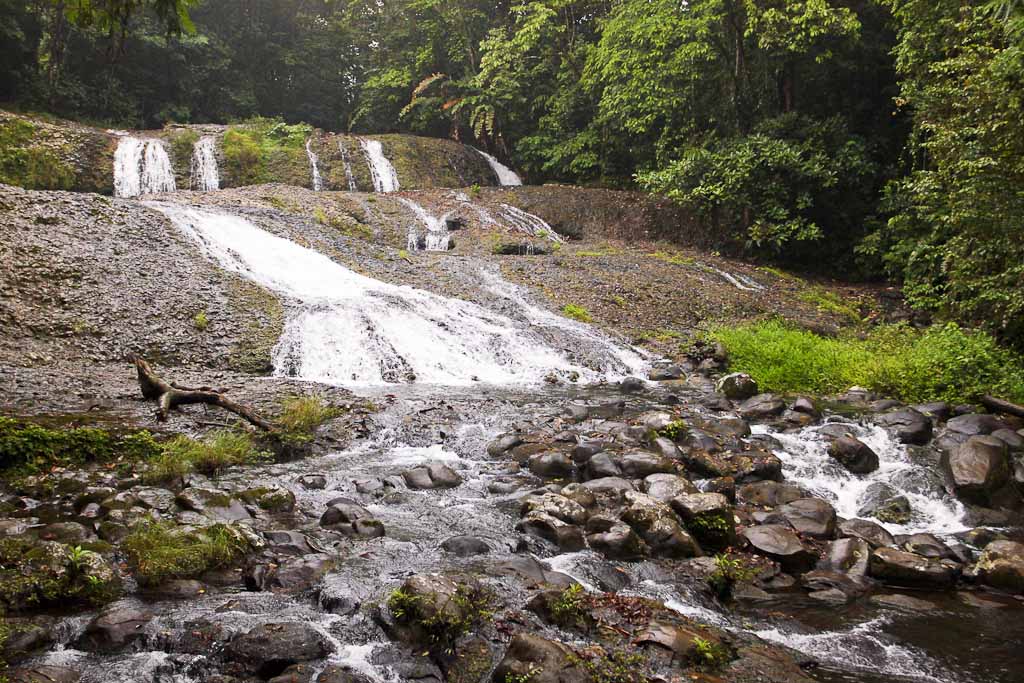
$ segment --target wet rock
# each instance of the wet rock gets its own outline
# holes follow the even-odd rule
[[[622,474],[621,470],[615,459],[612,458],[611,454],[604,452],[600,452],[590,458],[585,467],[585,477],[592,480],[613,477],[617,477]]]
[[[928,417],[911,408],[876,416],[877,423],[894,431],[897,438],[901,443],[907,444],[926,445],[932,436],[932,422]]]
[[[173,492],[166,489],[154,487],[135,487],[129,491],[135,498],[138,504],[147,509],[152,509],[164,513],[171,511],[175,504],[175,500],[176,496]]]
[[[103,611],[90,622],[77,642],[78,648],[102,652],[109,652],[119,650],[145,638],[144,628],[154,617],[153,613],[143,608],[122,604],[114,604]]]
[[[743,485],[737,489],[736,496],[738,501],[745,504],[767,507],[776,507],[796,500],[805,497],[804,492],[798,487],[794,485],[772,481],[762,481]]]
[[[892,548],[878,548],[872,552],[869,562],[869,575],[888,584],[913,587],[948,588],[955,583],[961,572],[959,564],[946,560],[936,560]]]
[[[513,448],[523,443],[523,438],[521,434],[516,432],[500,435],[487,446],[487,452],[490,457],[495,458],[501,457]]]
[[[1018,452],[1024,450],[1024,436],[1017,432],[1007,429],[1000,429],[993,432],[990,436],[1004,442],[1009,450],[1013,452]]]
[[[841,522],[839,526],[839,534],[843,537],[864,540],[871,548],[884,547],[891,547],[895,545],[895,540],[891,534],[880,525],[872,521],[855,518]]]
[[[736,483],[735,478],[728,476],[711,479],[704,484],[704,493],[718,493],[726,497],[731,503],[735,502],[736,492]]]
[[[598,440],[588,440],[577,444],[573,447],[570,456],[575,464],[584,464],[597,454],[604,450],[609,446],[606,442]]]
[[[704,426],[708,431],[726,438],[740,439],[751,435],[750,425],[744,420],[739,418],[721,418],[721,419],[705,422]]]
[[[641,559],[647,555],[648,549],[645,543],[635,531],[627,524],[614,520],[607,520],[607,524],[596,524],[597,520],[592,518],[588,528],[587,542],[592,549],[602,554],[607,558],[628,561]]]
[[[784,505],[778,510],[789,522],[796,531],[806,536],[821,539],[829,539],[834,538],[836,531],[836,514],[834,508],[826,501],[816,498],[803,498]]]
[[[288,530],[274,530],[265,532],[263,534],[269,544],[271,550],[276,554],[281,554],[293,556],[300,556],[314,552],[314,546],[310,539],[300,532]]]
[[[597,494],[608,494],[620,496],[626,492],[636,490],[631,482],[625,479],[614,476],[608,476],[590,480],[582,484],[583,487]]]
[[[225,658],[242,666],[244,670],[266,679],[279,675],[291,665],[322,659],[331,653],[332,649],[328,642],[311,624],[303,622],[264,623],[229,641],[224,652]]]
[[[327,486],[327,479],[324,475],[314,474],[309,475],[304,475],[299,478],[299,483],[308,490],[324,490]]]
[[[964,501],[992,508],[1002,490],[1010,480],[1009,460],[1005,443],[990,436],[972,436],[945,459],[946,468],[954,494]]]
[[[165,583],[147,589],[145,593],[148,598],[163,600],[184,600],[193,599],[206,593],[208,589],[206,585],[199,581],[190,579],[177,579],[164,582]]]
[[[651,450],[666,459],[674,461],[681,459],[682,455],[678,446],[672,440],[665,437],[657,437],[650,444]]]
[[[249,568],[245,575],[245,583],[248,590],[257,591],[271,591],[300,592],[315,586],[327,573],[334,569],[337,563],[334,557],[321,553],[314,553],[296,558],[290,558],[278,563],[258,564]]]
[[[217,522],[233,522],[251,519],[251,515],[240,502],[228,494],[219,490],[201,487],[188,487],[176,496],[176,502],[184,509],[195,512]]]
[[[980,580],[987,585],[1019,594],[1024,594],[1024,543],[1001,540],[997,540],[988,544],[978,562],[975,570]]]
[[[294,511],[296,503],[295,495],[288,489],[281,487],[261,487],[240,492],[239,497],[247,502],[257,505],[260,509],[272,512],[284,513]]]
[[[762,525],[745,528],[742,535],[754,552],[765,556],[780,563],[786,572],[795,573],[801,573],[812,568],[817,560],[816,555],[806,548],[794,532],[789,528],[779,525]]]
[[[1004,427],[1004,423],[998,418],[992,415],[986,414],[965,414],[949,419],[946,424],[946,429],[952,432],[970,436],[988,435],[995,431]]]
[[[37,535],[39,539],[49,541],[54,541],[71,545],[77,545],[94,540],[96,538],[93,532],[80,523],[74,522],[59,522],[48,524],[37,530]]]
[[[868,565],[871,549],[867,542],[858,538],[843,538],[830,543],[824,555],[818,564],[818,568],[842,572],[856,578],[861,578],[867,575]]]
[[[882,482],[875,482],[868,487],[863,497],[862,502],[857,514],[864,517],[872,517],[886,523],[905,524],[910,521],[912,514],[912,509],[908,499],[891,486]]]
[[[672,509],[682,518],[688,530],[695,535],[700,544],[709,548],[725,548],[735,541],[735,524],[732,506],[724,495],[717,493],[695,493],[679,495],[671,500]]]
[[[627,377],[620,381],[619,386],[620,390],[626,393],[638,393],[643,391],[646,385],[642,379],[634,377]]]
[[[801,584],[811,592],[809,597],[825,602],[836,604],[846,604],[865,594],[867,589],[864,583],[843,572],[824,569],[817,569],[806,573],[800,579]]]
[[[545,512],[536,511],[530,513],[517,523],[516,530],[526,534],[552,543],[565,552],[574,552],[583,549],[586,545],[582,530],[577,526],[565,522]]]
[[[81,673],[77,670],[69,667],[45,665],[36,665],[13,668],[6,674],[10,683],[77,683],[81,678]]]
[[[780,415],[785,409],[785,403],[774,394],[761,394],[748,399],[739,405],[737,410],[742,417],[748,419],[764,419]]]
[[[679,523],[675,515],[670,507],[645,494],[637,492],[626,492],[625,497],[625,508],[620,516],[645,542],[653,555],[660,557],[679,558],[693,557],[703,554],[697,542]]]
[[[956,538],[971,546],[979,549],[983,549],[990,543],[997,540],[1010,540],[1000,532],[993,529],[982,527],[955,534]]]
[[[532,683],[592,683],[592,677],[588,674],[571,648],[559,642],[545,639],[531,634],[519,633],[511,641],[502,660],[496,668],[492,676],[493,683],[505,683],[528,680]]]
[[[685,373],[682,367],[675,365],[668,365],[670,366],[657,367],[650,370],[648,374],[648,379],[652,381],[666,381],[677,380],[685,378]]]
[[[646,477],[643,482],[643,491],[654,499],[664,503],[669,503],[672,499],[682,495],[698,493],[699,489],[687,479],[679,475],[666,473],[655,473]]]
[[[468,557],[490,553],[490,546],[483,540],[476,537],[464,535],[447,538],[440,546],[444,551],[458,557]]]
[[[936,559],[949,559],[956,560],[957,558],[951,549],[942,541],[932,534],[924,533],[921,533],[899,538],[899,545],[902,549],[925,557]]]
[[[864,443],[854,437],[845,435],[838,438],[829,445],[828,455],[839,462],[844,468],[855,474],[867,474],[879,469],[879,459],[876,453]]]
[[[429,463],[428,465],[417,467],[402,473],[406,485],[411,489],[419,490],[444,489],[458,487],[462,482],[462,478],[451,468],[441,463]]]
[[[905,595],[895,594],[893,595],[877,595],[870,598],[871,603],[881,606],[908,612],[927,613],[932,613],[939,608],[935,603]]]
[[[630,451],[621,455],[617,461],[622,474],[630,478],[641,479],[655,473],[672,473],[676,470],[673,462],[657,454],[646,451]]]
[[[532,473],[543,478],[573,478],[576,469],[574,463],[566,453],[554,451],[555,452],[540,453],[529,457],[529,468]]]
[[[484,590],[477,580],[467,576],[432,573],[411,575],[389,599],[387,613],[380,614],[385,627],[393,637],[404,642],[425,645],[450,645],[450,638],[460,636],[465,632],[464,625],[476,622],[486,601]]]
[[[811,399],[804,397],[800,397],[795,400],[791,408],[795,412],[805,414],[814,418],[818,418],[821,414]]]
[[[932,402],[912,406],[913,409],[920,413],[937,421],[945,421],[951,416],[951,408],[948,403],[942,402]]]
[[[729,456],[727,463],[730,470],[722,475],[732,476],[737,484],[743,484],[766,480],[779,481],[783,479],[781,462],[777,456],[766,451],[752,450]]]
[[[570,524],[583,524],[586,520],[588,515],[587,511],[583,506],[567,497],[549,492],[538,496],[532,495],[523,499],[520,508],[520,515],[526,516],[533,512],[543,512]]]
[[[743,401],[751,398],[758,394],[758,386],[755,380],[748,375],[743,373],[732,373],[721,378],[716,384],[716,391],[724,395],[731,400]]]
[[[322,527],[348,534],[371,538],[384,536],[386,532],[383,523],[378,520],[373,519],[369,511],[349,500],[332,503],[321,517],[320,522]]]

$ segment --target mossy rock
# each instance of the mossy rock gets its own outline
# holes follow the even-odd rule
[[[64,121],[45,121],[0,111],[0,183],[38,190],[75,190],[110,194],[113,190],[113,154],[115,147],[114,136],[104,131]]]

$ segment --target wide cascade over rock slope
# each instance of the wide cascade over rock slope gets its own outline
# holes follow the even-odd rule
[[[4,230],[0,246],[0,443],[4,470],[0,549],[3,655],[14,681],[401,681],[638,683],[642,680],[1006,682],[1019,680],[1024,559],[1021,531],[1024,431],[1020,419],[942,403],[904,405],[858,388],[830,397],[765,394],[750,376],[729,372],[725,349],[701,343],[680,350],[679,329],[779,314],[825,330],[839,322],[804,296],[810,284],[709,253],[678,208],[628,192],[523,186],[515,172],[488,154],[455,143],[402,136],[351,136],[304,130],[245,166],[231,150],[246,130],[198,125],[129,133],[90,130],[95,164],[109,164],[108,183],[74,187],[112,195],[0,188]],[[162,379],[246,406],[271,424],[263,430],[209,405],[182,405],[161,422],[140,392],[135,358],[147,360]]]

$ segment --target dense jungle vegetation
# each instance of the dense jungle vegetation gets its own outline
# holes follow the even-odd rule
[[[1017,0],[538,0],[533,1],[415,0],[0,0],[0,41],[5,58],[0,75],[0,95],[7,107],[123,127],[151,127],[173,122],[226,122],[254,116],[277,117],[342,132],[403,132],[455,138],[490,150],[526,173],[531,182],[555,181],[650,190],[680,202],[746,254],[845,277],[887,277],[900,284],[913,305],[943,317],[985,327],[1007,343],[1024,348],[1024,2]]]

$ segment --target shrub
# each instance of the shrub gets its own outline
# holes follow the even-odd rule
[[[218,430],[199,440],[180,435],[163,444],[159,454],[149,460],[148,467],[142,478],[149,482],[166,482],[183,476],[193,471],[198,471],[205,474],[215,474],[227,467],[258,462],[268,458],[269,454],[257,449],[249,435],[243,432],[227,430]]]
[[[196,329],[200,331],[205,331],[208,327],[209,323],[209,319],[207,314],[205,311],[201,311],[194,316],[193,323]]]
[[[551,614],[555,623],[565,626],[571,626],[581,623],[586,618],[585,604],[586,596],[582,586],[576,582],[561,591],[560,597],[551,604]]]
[[[312,131],[311,126],[304,124],[289,125],[278,119],[254,118],[227,129],[221,144],[227,173],[236,185],[258,184],[275,180],[283,182],[291,180],[298,184],[308,181],[308,163],[304,146],[306,139]]]
[[[251,545],[244,534],[239,530],[229,525],[217,524],[198,530],[182,531],[169,523],[146,521],[133,529],[120,546],[126,554],[129,565],[140,584],[149,586],[158,585],[172,579],[196,577],[209,570],[227,566],[236,562],[251,550]]]
[[[952,323],[918,332],[904,325],[883,326],[875,329],[864,339],[849,337],[832,339],[794,328],[779,320],[720,328],[711,335],[728,349],[731,370],[749,373],[764,391],[831,393],[858,385],[907,402],[942,400],[954,403],[973,401],[986,392],[1014,401],[1024,400],[1024,360],[1001,347],[987,333],[966,331]]]
[[[581,322],[588,323],[592,322],[593,318],[589,311],[584,307],[574,304],[567,304],[562,308],[562,313],[566,316]]]
[[[195,131],[191,129],[183,129],[170,136],[169,144],[171,151],[171,157],[173,161],[181,167],[185,167],[190,164],[194,151],[194,147],[200,138],[200,135]]]

